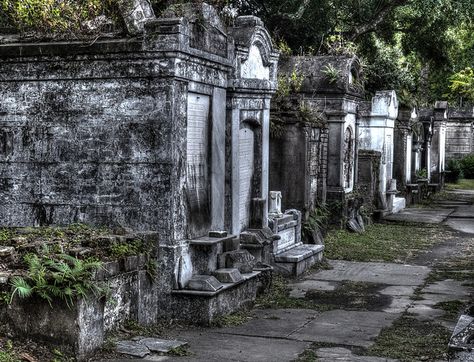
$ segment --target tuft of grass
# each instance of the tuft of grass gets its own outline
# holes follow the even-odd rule
[[[331,230],[328,234],[325,241],[325,256],[330,259],[335,259],[366,262],[371,261],[396,262],[402,263],[446,237],[447,231],[435,226],[430,225],[410,224],[374,224],[367,227],[365,233],[357,234],[344,230]]]
[[[227,315],[224,315],[214,319],[212,322],[213,326],[221,328],[226,327],[237,326],[241,325],[250,320],[253,318],[248,311],[240,311],[238,312]]]
[[[280,275],[275,275],[273,278],[272,283],[270,287],[266,293],[258,297],[256,301],[256,306],[260,308],[301,308],[306,309],[314,307],[311,303],[303,299],[292,298],[289,296],[291,289],[288,285],[288,280]]]
[[[447,351],[447,346],[451,334],[449,330],[443,326],[429,321],[420,321],[405,315],[396,320],[390,327],[384,328],[376,339],[375,344],[367,350],[367,355],[399,359],[401,362],[408,361],[433,360],[446,360]]]
[[[293,362],[314,362],[318,361],[318,357],[315,351],[311,350],[312,349],[308,349],[306,350],[298,356],[298,358]]]
[[[183,346],[181,346],[170,350],[167,354],[171,356],[180,357],[192,356],[194,354],[188,350],[187,347]]]
[[[13,344],[11,340],[6,340],[5,342],[0,345],[0,362],[20,362],[20,360],[15,353]]]
[[[465,307],[465,303],[458,300],[454,300],[452,301],[440,302],[434,305],[433,308],[440,309],[444,311],[445,311],[445,313],[444,317],[448,319],[455,319],[457,318],[459,314]]]

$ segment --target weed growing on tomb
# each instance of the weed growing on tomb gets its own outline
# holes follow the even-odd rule
[[[324,66],[321,72],[324,74],[330,85],[331,84],[336,84],[339,79],[341,75],[341,71],[337,69],[331,64]]]
[[[99,269],[102,264],[96,261],[81,260],[66,254],[55,254],[50,252],[46,247],[42,255],[31,254],[27,254],[24,259],[28,269],[25,277],[15,276],[11,280],[12,290],[11,301],[16,294],[19,298],[24,299],[35,295],[47,301],[51,307],[54,300],[60,300],[66,303],[68,307],[72,306],[77,298],[87,298],[93,295],[97,298],[105,296],[107,288],[101,283],[93,281],[93,273]]]

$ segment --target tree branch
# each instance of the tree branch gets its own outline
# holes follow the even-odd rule
[[[405,5],[412,0],[392,0],[380,8],[369,21],[355,28],[348,40],[350,41],[354,41],[360,36],[373,31],[380,25],[386,17],[394,8]]]

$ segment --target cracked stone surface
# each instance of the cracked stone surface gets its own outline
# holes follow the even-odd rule
[[[349,350],[345,348],[338,347],[334,348],[321,348],[316,350],[316,354],[318,358],[318,361],[325,362],[342,361],[365,362],[391,362],[396,360],[392,359],[376,357],[363,356],[359,356],[355,355]]]
[[[338,281],[347,280],[361,282],[368,282],[392,285],[409,286],[416,286],[421,285],[431,270],[424,266],[405,265],[401,264],[383,263],[369,263],[335,260],[330,262],[334,269],[330,270],[323,270],[310,275],[308,278],[328,281]]]
[[[289,336],[290,338],[302,341],[321,342],[345,345],[367,347],[371,346],[383,327],[387,327],[400,315],[380,312],[354,311],[333,310],[333,311],[324,312],[299,330]]]
[[[270,309],[266,310],[258,311],[258,318],[252,320],[242,325],[234,327],[222,328],[218,330],[220,333],[237,334],[251,336],[272,337],[287,338],[293,333],[302,328],[312,320],[316,318],[320,313],[312,310],[298,309],[279,309],[275,310]]]
[[[296,359],[303,351],[309,347],[310,343],[283,339],[236,335],[216,333],[216,329],[211,330],[191,331],[187,331],[180,333],[180,338],[187,340],[192,348],[193,356],[182,358],[183,357],[170,358],[173,360],[198,362],[214,361],[212,362],[233,361],[251,362],[260,361],[291,361]]]
[[[125,341],[120,341],[116,343],[116,349],[117,353],[119,353],[131,356],[142,358],[149,354],[150,354],[150,350],[144,345],[136,341],[132,341],[124,340]]]

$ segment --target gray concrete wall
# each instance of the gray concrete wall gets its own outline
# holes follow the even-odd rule
[[[2,203],[0,210],[0,224],[4,226],[59,225],[77,222],[99,225],[119,226],[139,230],[169,230],[171,223],[179,223],[172,215],[175,209],[174,186],[182,171],[173,166],[184,138],[181,130],[186,117],[185,96],[186,85],[178,81],[160,76],[164,70],[157,59],[143,59],[131,44],[126,54],[102,53],[98,43],[94,49],[81,50],[84,54],[73,54],[81,51],[79,45],[41,47],[28,46],[29,51],[40,53],[56,52],[57,56],[14,56],[25,51],[20,47],[6,47],[1,52],[0,67],[0,196]],[[102,44],[106,50],[112,44]]]

